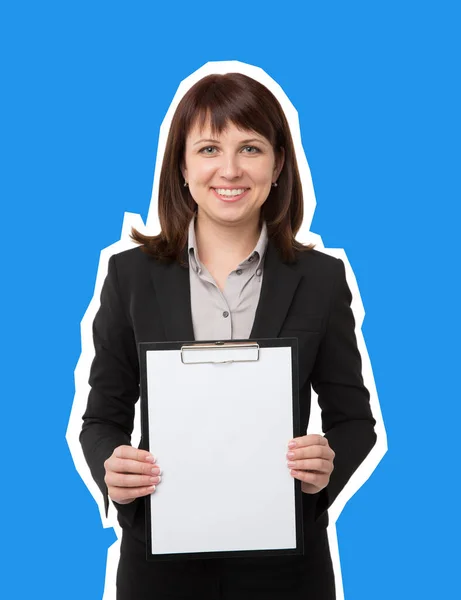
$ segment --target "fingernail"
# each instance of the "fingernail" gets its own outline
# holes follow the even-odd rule
[[[296,447],[296,443],[295,441],[291,441],[288,445],[288,448],[291,448]]]
[[[151,483],[155,483],[157,482],[157,478],[155,477],[151,477],[150,480]]]
[[[158,482],[156,483],[160,483],[162,479],[159,475],[158,477]]]
[[[287,461],[287,466],[291,468],[291,467],[295,467],[296,466],[295,462],[293,462],[289,461],[288,463]]]
[[[161,469],[158,467],[156,466],[152,468],[151,473],[155,475],[160,475],[161,473]]]
[[[152,455],[147,455],[146,457],[146,461],[154,463],[156,462],[156,458]]]
[[[288,452],[287,455],[288,458],[294,458],[295,454],[294,452]]]

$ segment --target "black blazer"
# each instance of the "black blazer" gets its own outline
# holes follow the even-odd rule
[[[327,510],[376,441],[368,391],[364,386],[361,371],[361,359],[357,347],[353,314],[350,307],[351,295],[346,281],[343,261],[314,250],[299,253],[296,264],[283,263],[273,244],[269,241],[265,262],[261,294],[250,338],[297,337],[299,344],[299,371],[301,431],[307,430],[311,401],[311,385],[317,394],[322,413],[322,426],[330,445],[335,452],[334,469],[326,489],[315,495],[303,494],[303,515],[306,533],[328,525]],[[104,462],[118,445],[130,444],[134,415],[134,408],[139,396],[139,368],[137,346],[139,342],[166,341],[190,341],[194,339],[190,300],[189,269],[176,263],[163,264],[146,254],[139,247],[110,257],[107,276],[101,294],[101,305],[93,324],[95,355],[89,379],[91,389],[80,439],[87,462],[108,506],[107,488],[104,482]],[[141,541],[145,539],[144,497],[126,505],[115,504],[120,525]]]

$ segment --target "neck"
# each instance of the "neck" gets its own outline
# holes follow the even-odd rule
[[[252,221],[247,223],[224,225],[211,220],[199,210],[196,220],[196,224],[195,228],[198,251],[201,262],[206,265],[220,263],[232,267],[237,265],[251,253],[257,244],[260,234],[259,217]]]

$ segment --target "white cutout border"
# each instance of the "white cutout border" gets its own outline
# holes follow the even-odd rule
[[[345,266],[347,280],[353,296],[352,309],[355,317],[358,348],[362,358],[362,371],[364,382],[370,393],[370,404],[376,423],[377,443],[341,492],[329,510],[330,525],[327,530],[335,576],[337,600],[344,600],[338,543],[335,524],[346,503],[368,479],[387,451],[387,438],[370,361],[361,329],[365,313],[356,279],[344,250],[324,248],[321,237],[311,232],[310,228],[316,205],[314,190],[310,170],[302,145],[298,113],[279,84],[258,67],[237,61],[220,61],[207,63],[181,82],[167,112],[160,129],[152,193],[146,225],[139,214],[125,212],[120,240],[101,251],[93,296],[81,322],[81,333],[82,351],[74,373],[76,391],[67,430],[66,437],[76,469],[98,505],[103,526],[114,528],[118,539],[108,550],[103,600],[116,600],[116,574],[120,551],[121,529],[118,524],[114,507],[110,505],[108,518],[105,517],[103,499],[84,458],[79,439],[82,423],[82,416],[85,411],[90,387],[88,383],[90,368],[94,355],[92,335],[92,324],[100,303],[100,294],[107,271],[109,259],[112,255],[137,246],[129,237],[132,226],[142,233],[157,234],[160,229],[157,211],[159,180],[167,137],[173,115],[182,97],[197,81],[210,74],[238,72],[249,76],[266,86],[278,99],[286,115],[293,140],[302,184],[304,201],[304,220],[296,239],[303,243],[314,243],[318,250],[342,260]],[[311,414],[307,433],[320,433],[322,428],[316,393],[312,393]],[[139,402],[137,403],[135,423],[131,445],[138,446],[140,438]]]

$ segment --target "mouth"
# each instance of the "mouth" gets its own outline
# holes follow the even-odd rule
[[[250,188],[246,188],[242,187],[243,188],[211,188],[214,194],[221,200],[225,202],[234,202],[241,199],[246,195]]]

